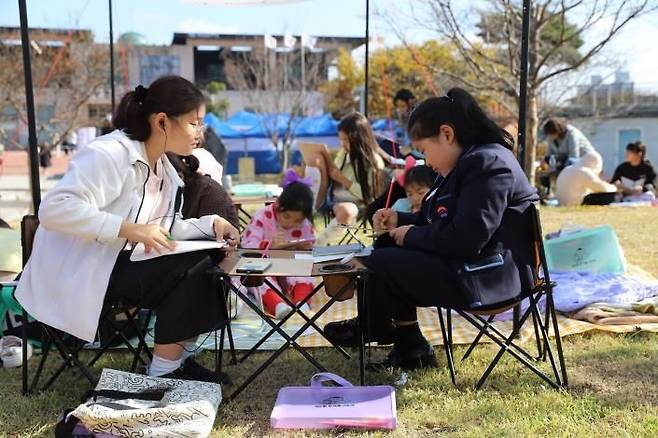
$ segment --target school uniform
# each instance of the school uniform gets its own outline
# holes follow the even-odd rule
[[[495,303],[514,297],[534,284],[533,256],[529,241],[529,225],[523,213],[531,202],[538,200],[536,190],[529,183],[512,152],[498,144],[474,145],[465,149],[452,172],[444,177],[439,176],[423,201],[421,211],[417,213],[398,213],[398,226],[415,225],[407,231],[402,247],[395,245],[390,236],[385,235],[377,241],[372,255],[364,261],[371,271],[366,297],[373,341],[389,326],[391,319],[416,320],[416,307],[453,306],[464,308]],[[477,293],[464,289],[458,273],[466,263],[475,262],[492,254],[501,254],[509,268],[501,281]]]
[[[169,231],[174,240],[214,239],[213,224],[216,214],[194,219],[182,219],[180,212],[183,183],[165,155],[159,161],[157,182],[147,161],[144,143],[132,140],[118,129],[93,141],[74,156],[65,175],[43,200],[39,210],[40,225],[36,232],[32,254],[25,267],[16,290],[16,299],[37,320],[87,341],[94,341],[102,308],[107,297],[129,298],[134,304],[154,309],[157,316],[154,340],[159,343],[177,342],[219,327],[223,322],[219,294],[205,276],[189,271],[204,260],[217,261],[223,256],[214,252],[174,255],[136,263],[130,262],[127,241],[118,236],[123,221],[158,224]]]

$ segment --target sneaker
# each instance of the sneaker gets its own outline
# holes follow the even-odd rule
[[[345,347],[359,347],[358,332],[358,319],[356,318],[346,320],[331,322],[324,326],[324,334],[335,343],[340,346]],[[392,327],[384,333],[376,335],[372,333],[369,340],[367,333],[364,337],[366,342],[378,342],[378,344],[383,345],[391,344],[393,340],[394,331]]]
[[[23,346],[21,338],[12,335],[0,338],[0,361],[5,368],[13,368],[22,366],[22,358]],[[27,346],[27,359],[29,360],[34,352],[32,346],[28,343]]]

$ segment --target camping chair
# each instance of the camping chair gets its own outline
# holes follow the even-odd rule
[[[42,354],[31,384],[28,388],[27,357],[23,354],[23,393],[27,394],[37,389],[53,345],[63,361],[40,390],[46,391],[67,368],[76,368],[92,385],[96,384],[96,379],[87,368],[94,364],[108,348],[102,348],[98,354],[92,359],[88,365],[84,365],[78,355],[88,343],[38,321],[43,334],[42,343]],[[135,369],[139,360],[143,364],[147,363],[141,358],[141,351],[148,351],[142,329],[138,326],[135,318],[139,311],[130,303],[116,302],[106,302],[101,314],[101,321],[105,321],[116,329],[107,345],[111,345],[114,338],[121,337],[124,343],[134,355],[131,371]],[[36,215],[26,215],[21,222],[21,242],[23,249],[23,267],[30,257],[39,220]],[[125,329],[128,325],[132,326],[139,340],[138,349],[133,347],[124,333]],[[27,344],[27,330],[26,326],[28,319],[27,312],[23,310],[22,330],[23,336],[23,345]],[[119,324],[113,316],[119,312],[124,313],[126,319]]]
[[[367,246],[361,239],[373,234],[374,232],[368,221],[365,208],[361,208],[359,212],[356,225],[338,225],[338,229],[344,229],[345,233],[338,242],[337,245],[349,244],[353,242],[360,243],[363,247]],[[328,208],[321,211],[323,217],[325,228],[334,216],[332,208]]]
[[[89,344],[83,341],[38,321],[43,334],[42,355],[31,384],[28,387],[27,349],[23,349],[23,394],[26,395],[38,389],[39,382],[51,349],[54,346],[63,362],[39,390],[46,391],[67,368],[75,368],[89,381],[91,385],[95,385],[96,379],[89,370],[111,346],[117,345],[116,341],[128,348],[133,357],[130,371],[134,372],[139,362],[145,366],[148,362],[141,356],[146,354],[149,360],[153,357],[146,343],[145,337],[151,317],[151,311],[147,312],[143,323],[140,327],[139,320],[140,310],[135,303],[131,303],[121,299],[105,301],[101,314],[100,321],[112,328],[109,338],[101,343],[101,348],[86,366],[79,357],[79,353]],[[36,215],[28,215],[23,217],[21,224],[21,236],[23,252],[23,266],[27,263],[31,253],[34,238],[39,222]],[[23,310],[23,319],[22,329],[23,345],[27,344],[27,332],[26,323],[28,319],[27,312]],[[127,334],[127,329],[131,329],[131,333],[137,337],[137,348],[133,346]],[[233,341],[229,326],[225,325],[222,329],[222,344],[223,346],[224,328],[228,328],[230,346],[233,351]],[[221,279],[212,272],[213,280],[219,288],[223,286]],[[117,319],[115,315],[123,315],[122,319]],[[224,294],[224,290],[220,288],[218,292]],[[228,322],[228,308],[225,315]]]
[[[569,385],[553,297],[553,290],[556,284],[550,280],[544,249],[539,213],[535,204],[531,204],[524,214],[528,219],[530,239],[536,259],[536,283],[533,289],[521,292],[518,296],[507,301],[484,306],[464,308],[446,308],[446,322],[441,310],[437,308],[445,351],[452,382],[456,385],[455,369],[453,358],[451,311],[455,311],[479,331],[464,355],[462,361],[466,359],[485,335],[500,347],[498,352],[476,385],[476,389],[480,389],[503,355],[508,353],[554,388],[565,388]],[[522,309],[521,304],[527,300],[529,306],[520,312],[520,317],[513,325],[511,333],[507,336],[500,332],[493,324],[496,316],[510,309]],[[529,317],[532,317],[538,354],[534,357],[514,341]],[[548,359],[555,379],[550,377],[536,366],[536,362]],[[552,325],[555,338],[555,352],[551,344],[548,331]],[[541,298],[545,299],[545,314],[543,318],[539,309],[539,303]]]

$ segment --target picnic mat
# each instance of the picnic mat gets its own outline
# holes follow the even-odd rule
[[[232,320],[232,328],[236,349],[245,350],[250,348],[263,336],[270,331],[271,327],[250,310],[244,308],[238,319]],[[654,332],[658,332],[658,323],[633,325],[599,325],[574,319],[558,314],[559,329],[562,337],[586,332],[592,330],[599,330],[620,333],[642,330]],[[424,335],[434,345],[441,345],[443,341],[436,308],[418,308],[419,321]],[[328,322],[351,318],[356,316],[356,300],[352,299],[347,301],[335,303],[319,320],[318,326],[322,327]],[[470,344],[477,333],[476,329],[460,316],[453,312],[452,318],[453,330],[453,344]],[[297,341],[302,347],[326,347],[330,345],[325,339],[310,327]],[[301,317],[295,316],[284,324],[285,332],[291,335],[303,326],[303,321]],[[280,335],[275,334],[264,344],[258,349],[267,350],[276,349],[286,341]],[[532,322],[529,318],[524,325],[521,335],[522,340],[534,339],[534,331]],[[493,323],[503,333],[511,333],[512,325],[512,320]],[[215,349],[215,337],[211,334],[203,343],[203,348]],[[312,308],[318,308],[329,299],[325,296],[318,294],[318,298],[312,302]],[[489,338],[483,338],[480,342],[488,342]],[[201,336],[199,340],[204,341],[205,336]],[[229,347],[226,342],[225,348]]]
[[[238,350],[248,350],[271,330],[271,326],[261,319],[250,309],[243,304],[238,316],[231,324],[235,345]],[[597,324],[571,318],[563,314],[558,314],[559,331],[562,337],[595,330],[618,333],[641,331],[658,332],[658,323],[645,323],[614,325]],[[436,308],[418,308],[419,320],[423,333],[433,345],[442,345],[442,337]],[[321,329],[326,323],[356,317],[356,298],[347,301],[335,303],[316,323]],[[452,320],[453,328],[453,344],[469,344],[477,333],[476,329],[454,311]],[[302,347],[326,347],[331,345],[311,327],[297,341]],[[282,326],[287,334],[291,335],[301,328],[304,322],[302,318],[295,315]],[[214,333],[199,336],[199,343],[203,349],[215,349],[219,338]],[[285,339],[276,333],[258,348],[262,350],[273,350],[285,343]],[[520,334],[522,341],[534,339],[534,330],[532,322],[528,317]],[[655,279],[652,275],[636,267],[629,266],[628,274],[636,278],[647,280]],[[318,309],[330,299],[320,290],[313,298],[311,302],[312,309]],[[511,333],[512,323],[510,317],[493,323],[502,333]],[[238,299],[232,294],[232,299],[234,306]],[[491,342],[488,338],[484,337],[480,342]],[[147,335],[147,341],[152,342],[152,338]],[[227,340],[224,349],[228,348]],[[307,316],[313,315],[312,310]],[[549,333],[553,334],[552,327]]]

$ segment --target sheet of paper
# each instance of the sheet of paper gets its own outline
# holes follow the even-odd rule
[[[322,256],[315,256],[315,257],[311,254],[301,254],[297,253],[299,254],[295,254],[295,259],[300,260],[310,260],[314,263],[322,263],[327,261],[338,260],[343,258],[348,254],[338,254]]]
[[[152,250],[148,253],[145,252],[145,246],[141,243],[137,244],[131,255],[130,260],[134,262],[142,261],[164,256],[184,253],[210,249],[221,249],[227,246],[226,242],[220,241],[221,242],[206,240],[196,240],[192,241],[175,241],[176,245],[175,249],[162,252],[161,254],[154,250]]]

